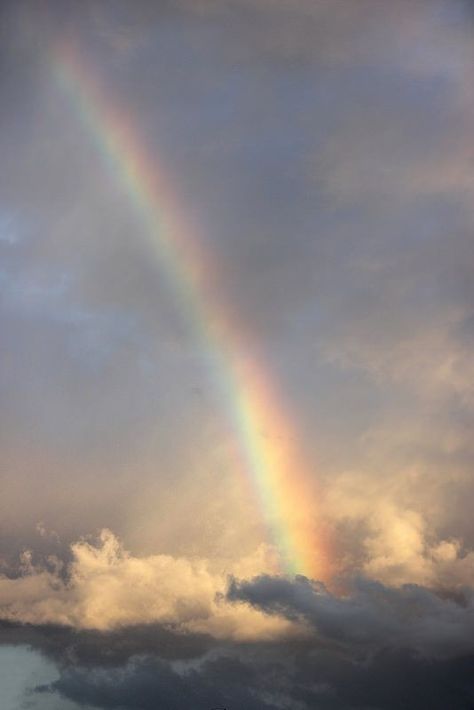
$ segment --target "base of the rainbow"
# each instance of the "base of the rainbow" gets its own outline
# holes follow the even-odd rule
[[[305,547],[304,553],[299,552],[297,555],[288,542],[280,539],[278,546],[279,573],[284,576],[289,577],[303,576],[309,579],[326,582],[330,580],[331,574],[327,551],[327,543],[324,539],[322,534],[312,534],[304,537],[299,549]]]

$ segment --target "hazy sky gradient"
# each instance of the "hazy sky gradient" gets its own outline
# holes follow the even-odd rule
[[[474,5],[468,0],[47,0],[3,2],[0,13],[0,474],[0,610],[6,710],[96,708],[212,707],[307,710],[388,710],[392,708],[468,709],[474,706],[472,620],[474,569],[473,505],[474,343],[474,155]],[[290,426],[283,434],[264,427],[257,434],[268,448],[287,440],[299,453],[315,500],[307,501],[325,532],[334,578],[311,582],[277,576],[278,552],[238,453],[239,444],[207,353],[196,339],[167,274],[151,249],[144,223],[55,74],[59,43],[74,44],[104,89],[104,98],[131,114],[144,151],[165,176],[191,234],[212,257],[212,293],[237,316],[236,356],[262,361]],[[7,665],[25,670],[12,680]]]

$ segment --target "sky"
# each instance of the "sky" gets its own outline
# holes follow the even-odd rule
[[[474,363],[474,178],[474,3],[462,0],[3,0],[0,7],[0,680],[2,710],[212,710],[471,710],[474,706],[474,479]]]

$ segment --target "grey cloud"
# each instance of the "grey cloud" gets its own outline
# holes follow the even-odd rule
[[[126,664],[132,657],[146,655],[159,657],[165,661],[189,661],[200,658],[219,645],[213,638],[204,634],[181,633],[170,628],[166,628],[159,624],[148,624],[128,626],[111,631],[79,630],[57,625],[37,625],[0,621],[0,644],[5,645],[29,646],[55,662],[61,667],[77,664],[85,669],[115,667]]]
[[[145,659],[132,662],[123,669],[116,669],[105,674],[100,671],[85,672],[79,669],[66,670],[60,679],[48,687],[39,687],[36,692],[56,692],[80,703],[87,703],[100,708],[133,708],[137,710],[153,710],[158,706],[175,710],[188,706],[200,708],[225,707],[229,705],[248,708],[248,710],[269,710],[276,705],[264,699],[265,692],[270,695],[267,678],[258,676],[258,670],[231,656],[223,656],[215,660],[206,662],[201,670],[176,671],[169,663]]]
[[[37,692],[58,695],[80,703],[88,703],[97,708],[123,708],[137,710],[150,710],[163,705],[170,708],[189,706],[206,710],[213,707],[246,708],[261,710],[292,708],[331,710],[364,710],[369,707],[384,710],[397,710],[401,707],[411,710],[445,710],[448,706],[460,710],[470,710],[474,697],[472,678],[472,656],[453,661],[425,662],[406,653],[382,652],[374,657],[371,663],[354,663],[336,654],[306,647],[275,646],[252,649],[228,650],[207,659],[194,667],[177,667],[154,658],[136,659],[121,667],[90,670],[76,666],[62,670],[60,679],[50,685],[37,688]]]
[[[314,628],[318,641],[338,644],[352,652],[372,652],[385,649],[407,649],[427,658],[448,658],[473,653],[473,592],[468,589],[461,599],[443,598],[425,588],[414,585],[404,585],[399,588],[390,588],[371,580],[357,579],[353,592],[340,596],[335,596],[322,587],[302,577],[293,582],[288,580],[263,576],[249,582],[232,581],[227,595],[230,601],[244,601],[268,613],[283,615],[292,620],[301,618]]]

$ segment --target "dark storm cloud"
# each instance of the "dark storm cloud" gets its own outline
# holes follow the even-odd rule
[[[59,694],[68,699],[102,709],[115,708],[130,710],[154,710],[158,707],[174,708],[190,707],[202,710],[223,706],[230,709],[273,710],[280,708],[299,708],[307,710],[364,710],[371,708],[418,710],[471,710],[474,699],[474,685],[472,679],[473,656],[454,661],[434,662],[419,661],[406,653],[381,653],[369,664],[353,663],[335,655],[303,651],[293,654],[281,647],[279,660],[276,650],[268,654],[260,648],[260,657],[237,657],[231,653],[204,663],[196,670],[175,670],[168,664],[152,659],[138,659],[125,667],[107,671],[72,668],[63,672],[60,679],[51,685],[37,688],[39,694]]]
[[[219,645],[214,639],[204,634],[182,634],[157,624],[146,624],[121,628],[111,631],[79,630],[57,625],[37,625],[0,621],[0,644],[5,645],[27,645],[43,654],[60,665],[77,664],[84,668],[103,668],[124,665],[134,656],[154,655],[165,661],[188,660],[201,657],[213,648]]]
[[[89,672],[78,669],[64,672],[61,678],[50,686],[38,688],[36,692],[54,692],[74,701],[102,708],[134,708],[138,710],[153,710],[157,707],[165,707],[170,710],[177,710],[184,707],[206,708],[231,706],[251,710],[269,710],[274,706],[272,702],[266,702],[262,697],[266,691],[270,695],[270,686],[267,678],[259,674],[259,670],[231,656],[225,656],[205,663],[203,669],[178,672],[170,665],[155,659],[134,661],[126,668],[108,672],[106,677],[101,671]]]
[[[426,588],[415,585],[405,585],[399,588],[390,588],[371,580],[356,579],[354,591],[350,595],[335,596],[322,587],[303,578],[292,581],[264,576],[249,582],[231,582],[228,594],[228,600],[244,601],[268,613],[283,615],[292,620],[301,619],[314,628],[319,642],[339,645],[352,653],[370,652],[383,649],[408,649],[428,658],[457,656],[474,652],[473,633],[473,594],[469,589],[459,598],[442,598]]]
[[[351,710],[370,707],[393,710],[403,707],[409,710],[444,710],[448,707],[463,710],[471,709],[474,698],[474,684],[472,678],[473,656],[462,656],[455,659],[424,659],[404,649],[397,651],[389,647],[373,652],[369,659],[358,656],[358,648],[353,649],[354,658],[326,645],[325,641],[318,638],[311,641],[248,645],[221,648],[186,663],[164,661],[161,653],[133,658],[123,664],[103,662],[84,664],[84,658],[62,663],[59,680],[36,690],[41,695],[52,694],[100,708],[125,708],[145,710],[162,706],[173,708],[189,706],[208,710],[212,707],[249,708],[260,710],[283,707],[318,708],[322,710]]]

